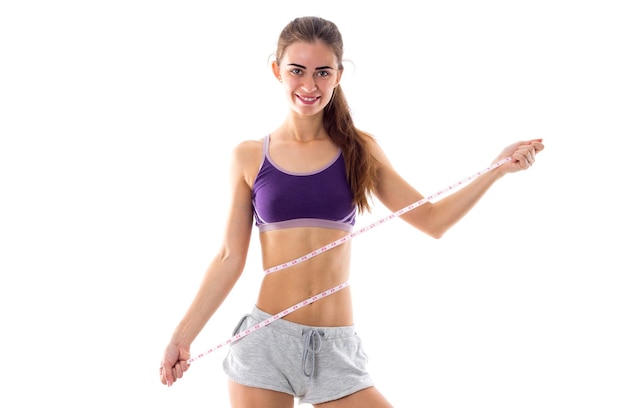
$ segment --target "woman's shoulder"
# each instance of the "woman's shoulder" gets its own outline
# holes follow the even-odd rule
[[[263,159],[264,152],[263,145],[263,138],[253,140],[245,140],[236,144],[232,152],[232,164],[235,168],[235,170],[243,174],[245,179],[250,183],[254,179]]]
[[[236,144],[233,150],[233,154],[236,158],[249,159],[263,154],[263,143],[264,137],[259,139],[255,139],[243,140]]]
[[[376,137],[372,134],[367,132],[361,131],[363,135],[369,151],[379,163],[389,163],[388,159],[381,145]]]

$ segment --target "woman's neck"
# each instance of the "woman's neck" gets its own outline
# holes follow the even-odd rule
[[[321,117],[295,117],[291,114],[283,123],[280,127],[273,132],[274,137],[285,141],[290,140],[306,143],[312,141],[328,138],[328,135],[324,128]]]

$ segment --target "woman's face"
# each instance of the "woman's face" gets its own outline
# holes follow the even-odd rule
[[[342,72],[338,68],[338,61],[331,48],[321,42],[317,41],[313,43],[297,42],[292,44],[286,48],[280,65],[274,62],[273,67],[274,74],[282,83],[291,108],[296,113],[306,116],[314,115],[320,113],[332,98],[334,88],[339,84]]]

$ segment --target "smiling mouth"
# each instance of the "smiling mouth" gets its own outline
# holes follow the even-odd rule
[[[304,103],[307,104],[311,104],[315,102],[320,98],[318,97],[307,97],[299,95],[297,95],[300,100]]]

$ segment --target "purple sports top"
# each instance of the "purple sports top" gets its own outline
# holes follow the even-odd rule
[[[252,189],[252,201],[255,220],[260,232],[278,229],[298,227],[315,227],[337,229],[351,232],[356,220],[356,206],[352,203],[353,197],[347,179],[344,159],[340,149],[332,161],[317,171],[302,173],[289,172],[281,168],[273,162],[269,154],[269,135],[264,138],[264,157]]]

